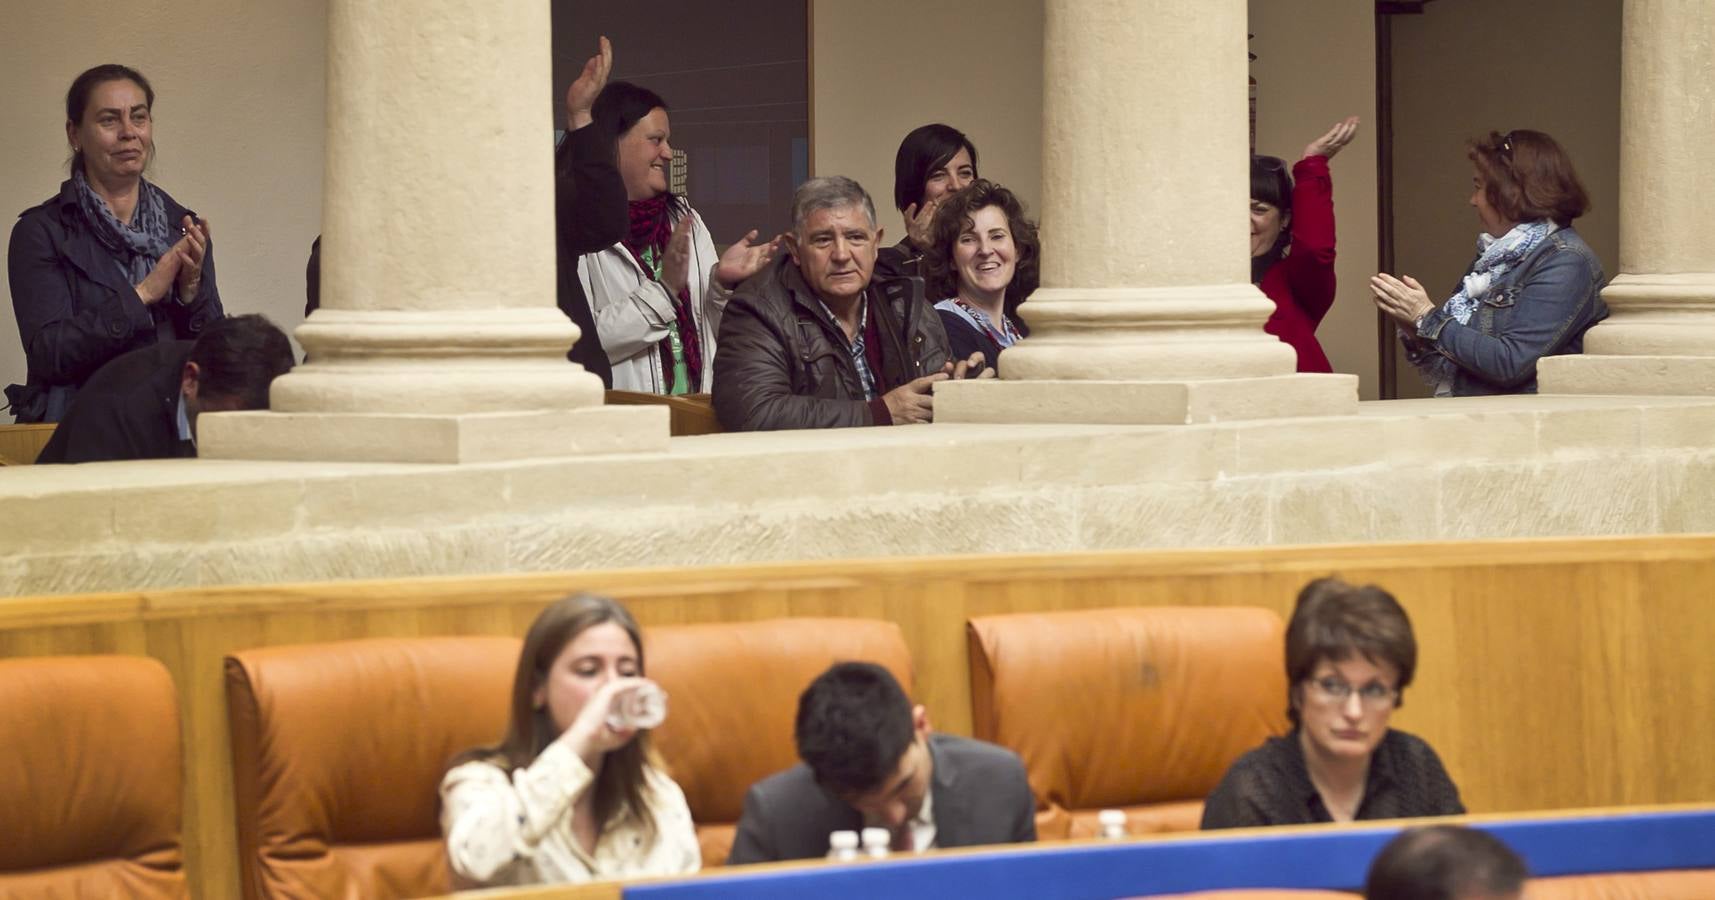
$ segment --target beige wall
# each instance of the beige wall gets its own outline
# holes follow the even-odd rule
[[[1257,152],[1295,161],[1308,143],[1346,115],[1360,115],[1362,122],[1356,139],[1332,161],[1338,248],[1336,302],[1316,333],[1336,372],[1358,374],[1361,400],[1378,399],[1379,375],[1375,310],[1365,286],[1377,263],[1374,11],[1372,0],[1249,0],[1251,50],[1257,57],[1250,69],[1258,84]]]
[[[1567,149],[1592,200],[1591,212],[1575,224],[1613,277],[1618,267],[1619,58],[1621,0],[1437,0],[1421,15],[1393,18],[1394,79],[1396,269],[1419,278],[1438,302],[1448,296],[1473,256],[1478,228],[1474,210],[1468,206],[1472,173],[1463,142],[1492,130],[1528,128],[1549,132]],[[1401,396],[1420,396],[1426,391],[1413,370],[1402,362]]]
[[[8,237],[15,214],[52,196],[65,176],[64,95],[71,81],[83,68],[118,61],[140,70],[156,88],[156,161],[148,177],[211,222],[221,294],[229,313],[262,312],[289,331],[303,319],[304,269],[310,242],[319,230],[325,90],[325,0],[278,0],[234,6],[209,0],[167,3],[132,0],[62,0],[50,3],[7,3],[0,39],[0,119],[6,138],[0,142],[0,211]],[[27,370],[10,302],[0,316],[0,384],[23,381]]]
[[[965,131],[979,150],[980,174],[1010,187],[1022,198],[1032,218],[1040,218],[1042,65],[1042,0],[873,0],[863,3],[836,3],[814,0],[812,7],[812,173],[820,175],[842,174],[855,178],[873,195],[889,244],[903,237],[903,223],[892,202],[894,157],[901,139],[916,126],[940,121]]]

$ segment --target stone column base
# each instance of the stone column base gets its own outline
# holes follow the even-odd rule
[[[1544,394],[1587,395],[1715,396],[1715,357],[1697,356],[1631,356],[1582,354],[1547,357],[1537,362],[1539,392]]]
[[[948,423],[1013,423],[1172,425],[1242,420],[1348,415],[1357,412],[1359,378],[1351,374],[1294,374],[1277,376],[1190,381],[1017,381],[986,379],[936,383],[934,390],[934,421]]]
[[[198,418],[198,455],[205,459],[373,462],[446,464],[475,463],[597,454],[665,451],[669,438],[669,409],[655,406],[599,406],[576,409],[494,413],[420,414],[279,412],[209,413]]]

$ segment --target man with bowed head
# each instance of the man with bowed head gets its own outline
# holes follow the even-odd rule
[[[916,423],[932,421],[934,382],[978,375],[982,354],[954,362],[938,315],[925,299],[921,280],[908,277],[874,278],[877,252],[882,235],[869,194],[849,177],[810,178],[794,195],[792,231],[784,237],[788,252],[741,286],[728,303],[721,324],[714,364],[713,405],[723,427],[730,431],[842,427]]]
[[[1035,841],[1035,803],[1022,762],[1012,751],[977,740],[932,733],[925,707],[912,704],[888,669],[872,663],[844,661],[818,676],[799,698],[794,737],[803,763],[758,782],[748,792],[728,863],[737,864],[822,857],[828,850],[830,833],[878,826],[891,832],[891,848],[896,852]]]

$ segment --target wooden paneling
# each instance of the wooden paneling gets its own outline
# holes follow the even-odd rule
[[[231,786],[221,658],[248,647],[378,636],[522,633],[540,606],[573,590],[594,590],[622,598],[645,625],[804,615],[878,617],[899,622],[912,652],[918,693],[939,729],[967,734],[970,727],[965,620],[992,613],[1134,605],[1258,605],[1289,615],[1294,594],[1310,578],[1333,573],[1389,588],[1412,613],[1420,645],[1419,673],[1393,723],[1425,737],[1441,753],[1473,812],[1715,801],[1715,653],[1715,538],[1709,537],[1609,539],[816,562],[699,569],[618,571],[310,584],[0,600],[0,656],[133,652],[161,658],[179,686],[186,730],[188,852],[204,896],[237,895]]]
[[[32,465],[36,458],[51,437],[56,425],[50,424],[22,424],[0,425],[0,465]]]

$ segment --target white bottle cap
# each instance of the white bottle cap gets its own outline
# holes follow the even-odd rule
[[[1105,809],[1098,813],[1098,824],[1105,829],[1110,828],[1124,828],[1127,823],[1127,816],[1123,810],[1113,809]]]
[[[859,845],[859,836],[856,831],[848,830],[838,830],[830,833],[830,849],[839,850],[856,850]]]
[[[890,847],[892,842],[892,835],[887,829],[879,827],[867,827],[862,830],[862,843],[865,848],[878,848],[886,849]]]

